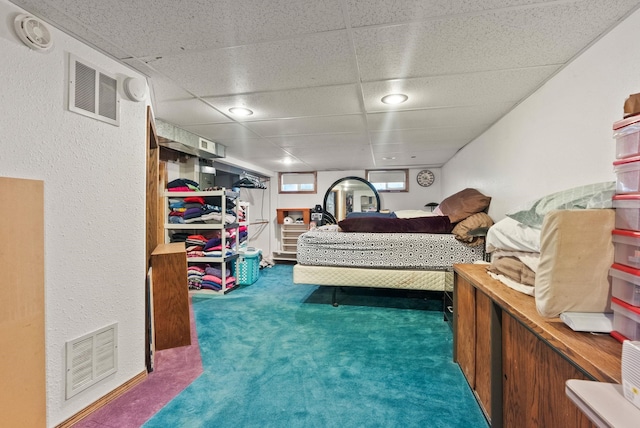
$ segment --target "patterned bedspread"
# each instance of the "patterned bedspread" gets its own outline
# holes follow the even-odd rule
[[[451,268],[454,263],[470,263],[483,259],[482,247],[469,247],[455,239],[453,234],[391,233],[349,233],[341,232],[309,231],[299,236],[297,244],[297,262],[302,265],[405,269],[441,270]]]

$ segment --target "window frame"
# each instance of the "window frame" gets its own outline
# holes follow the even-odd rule
[[[378,169],[365,170],[365,175],[367,180],[375,187],[377,192],[382,193],[400,193],[409,192],[409,169],[397,169],[384,168]],[[370,178],[370,174],[373,172],[379,173],[382,172],[396,173],[400,172],[404,173],[404,189],[378,189]],[[389,184],[386,181],[385,184]]]
[[[308,171],[304,172],[278,172],[278,194],[317,194],[317,171]],[[291,191],[283,190],[284,180],[284,175],[313,175],[313,190],[299,190]]]

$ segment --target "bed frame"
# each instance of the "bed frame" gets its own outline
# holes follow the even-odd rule
[[[327,286],[333,286],[332,305],[337,307],[337,289],[343,287],[363,287],[426,291],[451,291],[453,287],[453,270],[443,270],[385,269],[347,267],[325,266],[312,266],[296,264],[293,269],[293,281],[297,284],[307,284]]]

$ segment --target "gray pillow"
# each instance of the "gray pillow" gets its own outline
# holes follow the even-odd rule
[[[545,215],[553,210],[598,208],[611,208],[612,204],[612,198],[615,193],[615,182],[605,182],[586,185],[554,193],[525,204],[514,211],[508,213],[505,215],[530,227],[541,228]]]

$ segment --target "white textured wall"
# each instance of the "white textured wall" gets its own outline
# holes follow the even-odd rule
[[[636,12],[596,43],[480,137],[468,145],[443,167],[443,193],[448,194],[466,187],[475,187],[493,197],[489,214],[496,220],[503,218],[506,212],[524,202],[552,192],[590,183],[615,180],[612,165],[615,155],[615,144],[612,138],[612,123],[622,118],[624,101],[629,94],[640,92],[640,49],[635,41],[640,27],[640,12]]]
[[[5,0],[0,0],[0,56],[2,60],[2,87],[0,94],[0,176],[45,180],[45,246],[42,250],[45,267],[47,426],[56,425],[144,370],[144,324],[145,162],[145,104],[121,99],[121,126],[117,127],[69,112],[66,105],[68,53],[115,75],[140,76],[127,68],[58,31],[53,31],[55,46],[53,51],[43,54],[31,51],[14,34],[12,30],[13,17],[22,11]],[[64,342],[113,323],[117,321],[119,328],[118,372],[65,402]],[[11,207],[3,207],[3,222],[21,214],[11,212]]]
[[[433,185],[428,187],[422,187],[417,184],[416,178],[417,174],[421,169],[409,169],[409,192],[391,193],[380,193],[381,204],[381,208],[393,211],[411,209],[423,209],[425,204],[429,202],[439,202],[442,198],[440,168],[431,168],[435,175],[436,179]],[[365,170],[353,170],[351,171],[319,171],[317,174],[317,194],[277,194],[278,182],[275,176],[271,185],[276,190],[277,198],[276,206],[279,208],[296,207],[306,207],[313,208],[317,203],[322,205],[325,193],[328,189],[336,180],[348,176],[353,176],[365,178]]]

